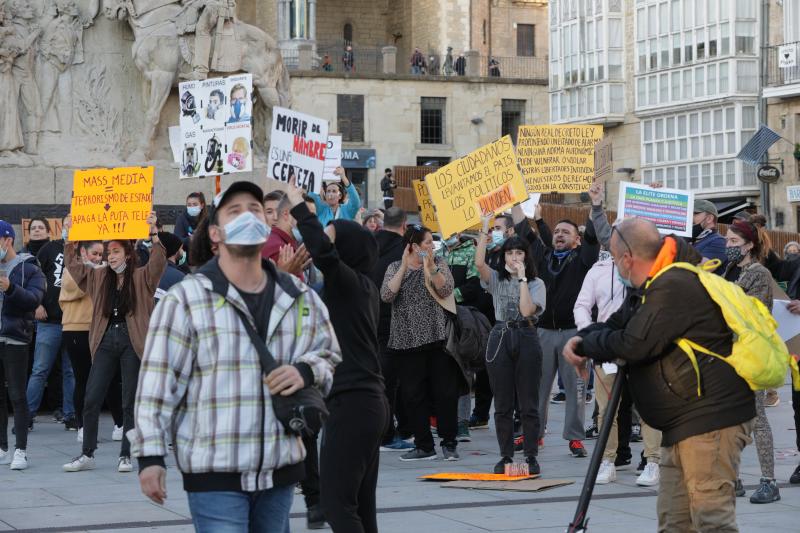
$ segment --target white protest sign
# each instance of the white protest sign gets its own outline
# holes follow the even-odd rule
[[[242,74],[229,77],[179,83],[180,123],[180,136],[177,140],[178,158],[181,179],[252,171],[252,137],[253,91],[251,74]],[[170,143],[174,142],[171,134]]]
[[[320,193],[325,162],[325,154],[328,138],[328,121],[316,117],[281,107],[274,107],[267,174],[271,178],[286,183],[293,177],[297,176],[297,184],[308,192]]]
[[[341,181],[340,177],[334,174],[335,169],[342,166],[342,135],[328,135],[327,147],[325,155],[325,162],[323,174],[323,181]]]
[[[654,223],[661,234],[673,234],[686,237],[692,236],[694,193],[690,191],[662,188],[655,188],[645,185],[626,182],[620,182],[617,219],[632,217],[644,218]]]
[[[540,201],[541,193],[529,193],[529,199],[522,203],[521,206],[523,212],[527,218],[535,218],[535,211]]]
[[[788,341],[798,335],[800,335],[800,315],[793,314],[788,310],[789,300],[775,300],[773,303],[772,314],[778,325],[778,333],[784,342]]]
[[[778,60],[780,68],[790,68],[797,67],[797,44],[786,44],[778,47]]]

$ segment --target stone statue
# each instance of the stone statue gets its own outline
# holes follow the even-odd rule
[[[185,28],[178,28],[181,34],[189,33],[194,29],[195,37],[194,56],[192,65],[193,73],[184,77],[188,79],[201,80],[206,79],[209,71],[209,64],[212,41],[212,30],[219,36],[223,35],[225,21],[235,21],[236,7],[235,0],[187,0],[183,3],[189,8],[187,12],[188,20]]]
[[[109,19],[127,20],[133,31],[135,39],[132,49],[134,62],[149,84],[145,129],[135,150],[127,159],[134,161],[145,161],[166,99],[179,77],[191,77],[202,69],[202,58],[193,59],[193,35],[185,32],[198,22],[191,19],[199,11],[193,1],[181,6],[178,0],[107,0],[104,12]],[[209,14],[206,22],[213,20],[216,25],[214,33],[214,55],[209,70],[220,73],[246,72],[251,74],[260,97],[256,102],[270,114],[273,106],[289,107],[291,103],[289,74],[284,65],[276,41],[260,29],[242,22],[234,16],[227,18],[227,11],[217,11],[216,18]],[[230,6],[227,0],[199,0],[205,10],[209,4]]]
[[[41,34],[41,29],[35,21],[34,11],[28,0],[11,0],[10,4],[13,28],[20,52],[15,59],[11,70],[14,79],[19,89],[19,95],[25,111],[25,127],[23,131],[25,142],[25,151],[29,154],[37,154],[38,146],[38,137],[42,112],[39,91],[34,75],[37,42]],[[16,102],[17,98],[12,98],[10,102]]]
[[[0,166],[10,166],[15,165],[28,166],[32,163],[28,157],[19,153],[24,144],[19,114],[19,109],[16,102],[18,96],[17,87],[12,74],[12,68],[15,60],[22,51],[21,44],[15,37],[15,30],[10,26],[4,6],[0,3],[0,100],[7,105],[0,106]]]
[[[50,18],[43,24],[44,28],[39,47],[39,60],[37,64],[37,76],[42,104],[43,117],[48,118],[60,77],[68,69],[73,65],[82,63],[84,59],[83,42],[83,30],[91,26],[99,10],[99,0],[90,0],[89,15],[83,19],[75,0],[56,0],[51,6],[50,11],[45,15]],[[43,128],[58,131],[58,126],[54,128]],[[52,113],[57,119],[58,113]]]
[[[443,75],[448,76],[452,76],[454,72],[453,56],[452,52],[453,48],[449,46],[447,48],[447,53],[445,57],[444,64],[442,70]]]

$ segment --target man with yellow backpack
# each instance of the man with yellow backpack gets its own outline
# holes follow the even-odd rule
[[[734,488],[742,450],[749,442],[756,414],[753,388],[760,388],[765,382],[783,382],[789,358],[784,345],[775,336],[775,324],[762,315],[754,300],[729,289],[735,286],[696,267],[702,257],[681,239],[661,236],[653,223],[635,218],[622,221],[614,229],[609,245],[620,281],[631,289],[621,308],[604,323],[585,328],[565,344],[564,356],[581,374],[586,372],[591,358],[595,363],[621,361],[627,364],[631,393],[644,421],[662,432],[661,480],[657,508],[660,531],[737,531]],[[744,334],[742,324],[756,315],[761,323],[753,326],[763,334],[754,339]],[[754,344],[766,349],[768,353],[754,351]],[[726,285],[717,287],[711,277]]]

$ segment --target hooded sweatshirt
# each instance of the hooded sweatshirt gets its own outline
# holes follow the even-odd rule
[[[379,257],[371,274],[371,278],[378,289],[382,285],[388,266],[397,261],[401,260],[404,252],[403,237],[395,232],[386,230],[381,230],[375,236],[378,245]],[[389,342],[392,308],[392,304],[381,301],[380,302],[380,319],[378,329],[378,337],[380,344],[385,346]]]
[[[46,323],[59,324],[62,322],[62,310],[59,304],[59,298],[62,287],[63,275],[65,271],[64,264],[64,241],[61,239],[45,243],[39,250],[36,257],[47,280],[47,289],[42,304],[47,313]]]
[[[384,395],[384,386],[378,356],[379,293],[370,276],[378,257],[378,245],[372,234],[356,222],[336,219],[332,223],[336,230],[335,242],[331,243],[317,217],[310,211],[304,202],[293,208],[290,212],[297,222],[297,226],[316,267],[323,273],[325,283],[321,298],[328,308],[333,326],[342,351],[342,361],[336,368],[330,397],[343,392],[358,390],[370,391]]]

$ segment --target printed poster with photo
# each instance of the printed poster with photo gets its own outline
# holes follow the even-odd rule
[[[251,74],[244,74],[229,77],[179,83],[180,119],[180,178],[188,178],[252,171],[252,135],[253,91]]]

